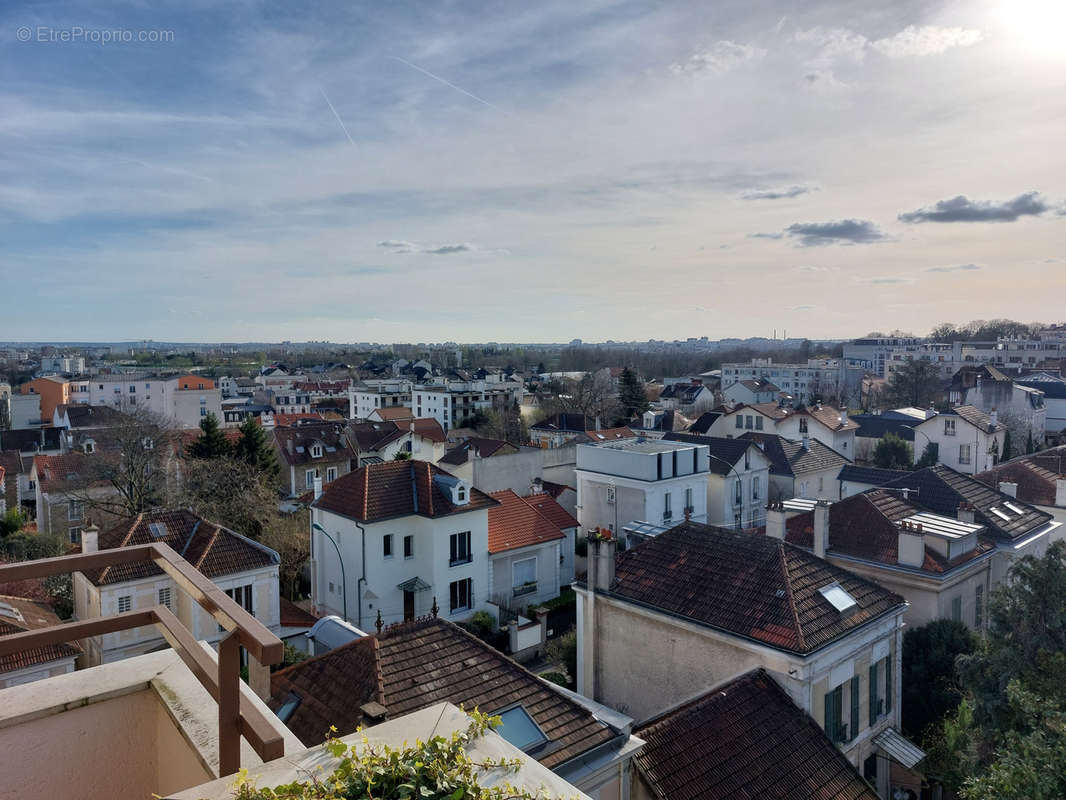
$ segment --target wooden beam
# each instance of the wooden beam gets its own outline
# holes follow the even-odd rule
[[[52,645],[155,624],[156,616],[152,608],[121,613],[117,615],[57,625],[4,636],[0,637],[0,656],[7,655],[30,649]]]
[[[217,681],[219,689],[218,712],[219,770],[220,777],[235,774],[240,768],[240,741],[241,737],[240,714],[240,641],[236,631],[231,631],[219,643]]]

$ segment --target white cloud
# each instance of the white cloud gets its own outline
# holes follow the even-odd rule
[[[669,69],[676,74],[687,74],[692,75],[708,73],[721,74],[728,72],[746,63],[760,60],[768,54],[765,49],[749,44],[743,44],[721,39],[704,50],[693,54],[685,63],[673,63]]]
[[[982,38],[982,31],[957,27],[919,26],[910,25],[893,36],[873,41],[869,46],[890,58],[918,57],[939,54],[956,47],[967,47],[978,43]]]

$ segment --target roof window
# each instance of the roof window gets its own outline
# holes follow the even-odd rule
[[[857,606],[857,601],[845,590],[838,583],[834,583],[818,589],[822,595],[839,613],[843,614],[854,610]]]
[[[167,534],[167,529],[164,523],[160,522],[149,523],[149,531],[154,538],[164,538]]]
[[[502,723],[495,731],[511,744],[525,752],[529,752],[547,744],[548,738],[523,706],[518,705],[498,713]]]

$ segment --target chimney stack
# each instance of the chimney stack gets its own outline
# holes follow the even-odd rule
[[[1000,481],[998,485],[999,491],[1010,496],[1011,497],[1017,499],[1017,494],[1018,484],[1015,482]]]
[[[990,413],[989,417],[990,421],[990,427],[994,430],[997,424],[998,420],[998,416],[997,412],[995,408],[993,408]]]
[[[961,522],[973,524],[975,521],[975,510],[973,506],[967,502],[964,501],[959,503],[957,510],[957,519]]]
[[[897,548],[897,561],[901,566],[920,567],[924,564],[925,550],[922,527],[902,520],[899,525]]]
[[[804,432],[802,439],[802,448],[805,450],[809,450],[809,433]]]
[[[782,502],[770,503],[767,507],[767,512],[766,533],[767,537],[780,540],[784,540],[786,531],[786,515]]]
[[[323,487],[322,479],[320,475],[316,474],[313,480],[313,484],[314,498],[316,500],[320,498],[323,492]]]
[[[1055,504],[1058,507],[1066,507],[1066,479],[1058,478],[1055,482],[1056,489]]]
[[[83,554],[93,553],[98,551],[98,542],[99,528],[94,524],[90,523],[87,527],[83,529],[81,537],[81,550]]]
[[[608,590],[614,578],[615,570],[616,543],[609,530],[597,529],[595,536],[590,543],[590,553],[592,557],[592,563],[589,570],[589,585],[594,590]]]
[[[825,499],[818,499],[815,504],[813,512],[813,540],[814,554],[818,557],[824,559],[829,545],[829,516],[830,502]]]
[[[293,440],[287,436],[286,441],[286,447],[289,454],[293,455],[294,451],[294,447]]]

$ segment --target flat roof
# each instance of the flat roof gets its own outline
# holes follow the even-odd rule
[[[689,443],[654,439],[630,438],[632,439],[612,440],[604,442],[594,442],[581,445],[609,449],[622,450],[648,454],[653,454],[685,449],[689,450],[701,445]]]
[[[923,532],[948,539],[956,539],[968,536],[982,529],[984,525],[963,522],[956,519],[928,512],[921,512],[905,518],[903,521],[913,525],[922,524]]]

